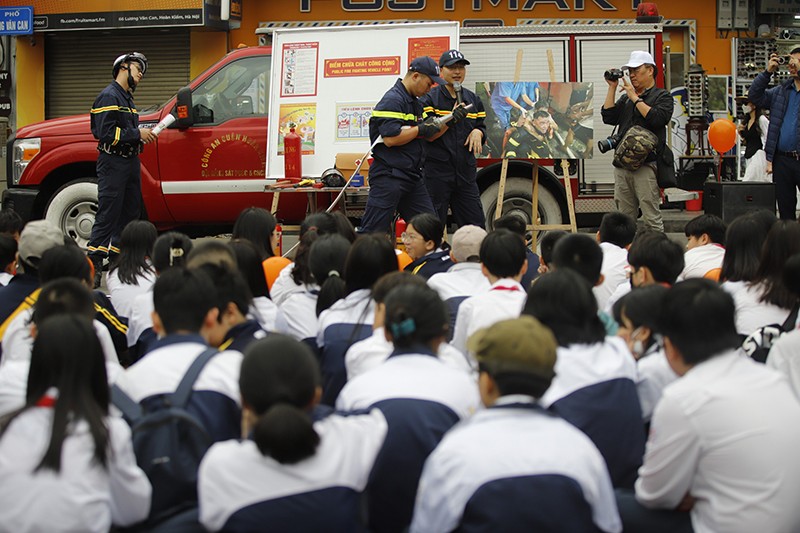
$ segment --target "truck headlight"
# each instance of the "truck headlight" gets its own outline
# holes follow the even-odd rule
[[[16,140],[13,145],[12,183],[18,186],[22,175],[27,166],[34,157],[40,153],[41,149],[41,138],[26,138]]]

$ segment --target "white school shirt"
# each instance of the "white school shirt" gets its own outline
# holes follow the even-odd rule
[[[286,297],[280,306],[284,319],[283,328],[279,331],[301,341],[307,339],[316,339],[318,328],[318,321],[316,313],[316,309],[319,287],[315,285],[310,286],[306,286],[305,290],[293,292]]]
[[[796,396],[800,399],[800,330],[796,329],[792,331],[784,334],[777,339],[772,346],[766,361],[766,365],[782,373],[787,379]]]
[[[613,308],[617,301],[618,301],[632,290],[632,287],[629,280],[626,281],[617,286],[616,290],[612,294],[607,301],[603,310],[606,314],[613,317]]]
[[[702,278],[710,271],[716,269],[721,268],[725,253],[725,248],[721,245],[714,243],[704,245],[695,247],[689,250],[684,253],[684,259],[685,265],[683,270],[678,276],[677,281],[694,278]]]
[[[462,302],[459,307],[454,330],[452,345],[463,353],[467,353],[467,342],[470,336],[480,329],[486,328],[500,321],[519,317],[525,302],[527,295],[520,283],[510,278],[504,278],[492,283],[488,291],[469,298]]]
[[[603,310],[611,296],[620,284],[628,281],[628,274],[630,267],[628,261],[628,250],[609,242],[603,242],[599,245],[603,253],[603,257],[601,269],[601,273],[604,277],[604,281],[598,286],[593,287],[593,292],[598,304],[598,309]]]
[[[251,306],[246,318],[257,321],[263,330],[271,332],[276,331],[283,324],[284,318],[281,311],[274,302],[265,296],[259,296],[253,298]]]
[[[128,330],[126,335],[128,347],[135,346],[141,335],[148,329],[153,328],[152,314],[154,307],[152,287],[149,291],[135,297],[132,306],[131,314],[128,321]]]
[[[270,297],[276,305],[281,306],[285,299],[293,293],[304,290],[303,284],[297,284],[292,277],[292,271],[294,267],[294,261],[283,267],[270,288]]]
[[[108,274],[106,281],[112,303],[119,317],[130,318],[133,307],[134,301],[136,297],[150,291],[155,281],[156,277],[154,272],[145,272],[136,276],[137,284],[132,284],[122,283],[119,279],[119,269],[115,269]]]
[[[759,328],[771,324],[783,324],[791,311],[778,306],[760,301],[763,290],[762,285],[758,284],[745,283],[743,287],[733,295],[736,311],[736,327],[738,334],[749,335]]]
[[[637,379],[636,383],[638,396],[642,410],[642,417],[645,422],[650,421],[654,410],[663,393],[663,389],[679,377],[670,366],[663,349],[654,344],[646,355],[637,360]]]
[[[374,328],[371,336],[352,345],[345,354],[345,364],[347,371],[347,379],[350,380],[380,365],[386,361],[394,349],[393,343],[385,339],[385,327]],[[437,355],[440,360],[448,366],[474,376],[477,364],[469,360],[467,356],[447,343],[440,343]]]
[[[526,395],[502,396],[495,405],[478,413],[449,431],[427,460],[421,476],[410,533],[446,532],[456,530],[462,523],[468,530],[470,523],[464,512],[470,506],[480,507],[478,519],[486,529],[486,519],[492,523],[491,530],[502,531],[507,527],[541,527],[542,514],[552,515],[542,521],[567,523],[588,504],[590,512],[584,518],[603,532],[621,532],[621,524],[610,479],[603,459],[597,449],[583,433],[568,423],[533,406],[527,407],[521,404],[534,400]],[[527,508],[510,508],[491,490],[480,492],[484,487],[494,487],[501,495],[532,488],[544,491],[531,500],[535,508],[537,499],[549,497],[545,489],[549,486],[562,498],[548,499],[547,511],[529,513]],[[577,490],[565,490],[564,478],[576,484]]]
[[[432,275],[427,281],[428,286],[436,291],[444,302],[451,298],[464,297],[472,296],[487,291],[490,287],[490,283],[483,273],[480,263],[460,262],[453,265],[449,270]]]
[[[792,532],[800,530],[800,426],[794,422],[800,419],[800,405],[783,377],[779,373],[743,356],[741,351],[731,350],[696,365],[683,376],[665,388],[653,415],[644,462],[636,482],[636,499],[646,507],[658,509],[674,509],[688,492],[696,500],[690,512],[694,533],[713,533]]]
[[[13,275],[9,273],[5,272],[0,272],[0,286],[6,286],[13,277]]]
[[[94,441],[85,420],[70,425],[71,431],[63,443],[60,474],[47,470],[34,471],[45,453],[50,439],[52,424],[53,408],[34,407],[17,417],[0,440],[0,533],[63,531],[108,532],[112,523],[122,526],[130,525],[145,519],[150,510],[151,487],[146,475],[137,465],[133,452],[130,428],[121,418],[106,417],[109,434],[108,469],[104,468],[94,461]]]
[[[347,416],[331,415],[313,425],[321,441],[314,455],[295,464],[281,464],[270,457],[262,454],[253,440],[231,440],[215,444],[209,449],[200,466],[198,477],[200,521],[209,531],[217,531],[225,527],[230,530],[255,531],[264,528],[267,522],[290,515],[293,530],[312,531],[319,528],[321,520],[340,518],[342,522],[328,523],[327,527],[337,530],[351,520],[357,523],[360,494],[366,486],[370,472],[387,434],[387,423],[382,413],[375,409],[366,414]],[[353,504],[354,516],[342,516],[342,500]]]

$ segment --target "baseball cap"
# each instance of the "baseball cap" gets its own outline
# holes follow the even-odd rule
[[[462,63],[468,66],[470,63],[464,56],[461,52],[455,49],[453,49],[443,53],[440,58],[439,65],[441,67],[449,66],[458,63]]]
[[[440,69],[433,59],[428,56],[422,56],[414,59],[409,66],[409,70],[429,76],[435,83],[443,85],[447,82],[440,77]]]
[[[501,321],[488,328],[479,330],[468,339],[468,349],[474,353],[479,363],[485,364],[493,374],[508,373],[518,373],[531,374],[546,379],[550,379],[555,376],[554,367],[556,360],[557,342],[551,330],[543,325],[536,319],[526,314],[518,318]]]
[[[472,257],[478,257],[481,244],[487,233],[484,229],[474,225],[466,225],[461,227],[453,234],[451,246],[451,252],[456,262],[463,262],[467,261]]]
[[[632,51],[627,64],[623,65],[623,68],[636,68],[644,64],[655,65],[655,61],[650,53],[645,51]]]
[[[64,245],[64,236],[60,229],[50,222],[46,220],[37,220],[26,223],[20,235],[18,250],[20,259],[26,263],[35,266],[45,251],[56,246]]]

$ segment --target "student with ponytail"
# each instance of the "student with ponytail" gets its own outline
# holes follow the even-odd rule
[[[240,532],[273,529],[285,532],[304,531],[363,531],[360,500],[375,460],[386,436],[387,422],[379,410],[351,416],[332,415],[316,421],[321,393],[319,368],[312,352],[306,345],[284,335],[274,335],[254,343],[246,349],[239,380],[243,409],[243,426],[247,440],[232,440],[214,445],[204,457],[199,474],[200,521],[210,531]]]
[[[480,400],[475,382],[468,373],[447,366],[435,355],[445,338],[448,325],[447,309],[437,293],[427,286],[405,284],[390,291],[385,300],[385,338],[393,343],[394,350],[386,361],[349,381],[340,394],[336,406],[340,411],[378,407],[387,418],[389,429],[385,444],[372,473],[368,487],[368,509],[370,530],[380,532],[401,532],[406,530],[411,521],[417,488],[424,461],[448,430],[459,421],[468,418],[478,407]]]

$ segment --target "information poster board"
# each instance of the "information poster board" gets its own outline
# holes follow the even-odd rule
[[[502,82],[477,82],[475,92],[481,99],[487,112],[487,143],[482,156],[496,158],[504,157],[538,159],[590,159],[593,154],[593,113],[593,83],[581,82]]]
[[[350,27],[277,29],[274,33],[269,110],[268,149],[265,174],[270,181],[284,177],[283,137],[288,131],[289,121],[296,124],[296,133],[302,137],[304,176],[317,177],[335,164],[336,153],[365,153],[370,145],[368,126],[372,109],[398,78],[403,78],[413,58],[428,55],[438,62],[441,53],[458,46],[458,22],[436,22],[385,24]]]

